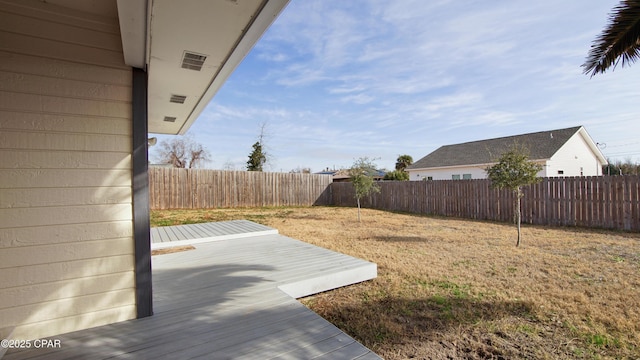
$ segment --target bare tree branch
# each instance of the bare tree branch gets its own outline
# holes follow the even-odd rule
[[[161,141],[159,146],[160,148],[158,157],[160,162],[166,164],[170,164],[174,167],[179,168],[195,168],[203,166],[210,160],[209,152],[200,144],[195,141],[191,136],[178,136],[168,140]]]

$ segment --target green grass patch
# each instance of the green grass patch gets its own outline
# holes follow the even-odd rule
[[[533,335],[533,334],[537,334],[537,331],[535,327],[531,325],[527,324],[522,324],[518,326],[518,331],[528,334]]]
[[[620,346],[620,340],[610,335],[604,334],[587,334],[587,342],[592,345],[598,348],[610,348],[608,347],[619,348]]]
[[[454,298],[459,299],[465,299],[470,298],[470,286],[466,284],[461,285],[448,281],[437,281],[432,283],[432,285],[443,290],[445,290],[451,294]]]

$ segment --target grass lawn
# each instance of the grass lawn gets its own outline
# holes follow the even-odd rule
[[[281,234],[377,263],[379,275],[377,279],[302,299],[303,303],[386,359],[426,358],[431,359],[461,358],[466,359],[498,358],[509,359],[640,359],[640,234],[581,229],[523,226],[523,246],[515,248],[516,230],[514,225],[445,218],[438,218],[363,209],[362,222],[357,223],[357,209],[326,207],[279,208],[152,211],[152,226],[241,219],[251,220],[278,229]]]

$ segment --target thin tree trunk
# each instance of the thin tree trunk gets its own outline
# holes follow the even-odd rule
[[[357,198],[358,212],[358,222],[362,221],[361,220],[360,213],[360,200],[361,199]]]
[[[516,247],[520,246],[521,240],[521,197],[519,192],[516,196],[517,196],[516,214],[517,220],[517,242]]]

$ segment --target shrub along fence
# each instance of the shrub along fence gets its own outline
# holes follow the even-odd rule
[[[296,206],[331,205],[329,186],[332,181],[332,177],[328,175],[236,171],[222,171],[216,170],[151,167],[149,171],[150,190],[150,209],[181,209],[251,207],[272,206]]]
[[[524,194],[522,201],[522,222],[541,225],[594,227],[636,231],[640,231],[640,176],[602,176],[600,177],[580,177],[546,178],[540,183],[523,188]],[[490,188],[490,180],[406,181],[380,182],[380,192],[362,200],[362,206],[376,209],[494,221],[513,221],[515,213],[513,192],[506,190],[498,190]],[[349,183],[331,183],[332,204],[338,206],[356,206],[353,186]]]

